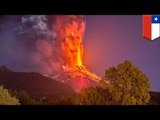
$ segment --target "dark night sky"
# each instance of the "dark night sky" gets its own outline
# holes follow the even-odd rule
[[[147,75],[150,80],[151,84],[151,90],[156,91],[160,91],[160,87],[159,83],[160,77],[160,38],[159,38],[154,41],[149,41],[142,37],[142,17],[141,15],[131,16],[127,15],[111,16],[108,15],[104,16],[88,16],[90,15],[86,16],[86,29],[84,43],[86,55],[85,53],[85,60],[87,67],[95,73],[101,76],[104,76],[104,71],[110,67],[115,66],[116,66],[121,63],[125,60],[130,60],[133,64],[139,68]]]
[[[160,38],[153,41],[149,41],[142,37],[142,16],[140,15],[133,16],[125,15],[114,16],[108,15],[86,15],[86,29],[84,38],[85,60],[85,64],[89,70],[97,74],[102,77],[104,76],[104,71],[110,67],[115,66],[121,63],[125,60],[130,60],[133,64],[139,68],[147,75],[150,80],[151,84],[151,91],[160,91],[160,87],[159,83],[160,77],[160,54],[159,56],[160,48]],[[5,64],[6,65],[13,70],[22,71],[29,71],[30,68],[34,68],[31,70],[35,70],[40,69],[32,65],[27,56],[29,56],[32,50],[26,46],[22,46],[22,40],[13,40],[14,33],[7,24],[13,23],[12,19],[16,22],[19,16],[13,17],[15,16],[9,16],[5,18],[0,17],[0,44],[1,42],[0,49],[0,66]],[[32,41],[28,46],[33,45]],[[5,45],[3,47],[2,43]],[[13,51],[16,50],[16,53]],[[6,30],[6,32],[3,31]],[[12,58],[9,57],[12,56]],[[1,24],[4,23],[6,24]],[[17,45],[14,44],[19,44]]]

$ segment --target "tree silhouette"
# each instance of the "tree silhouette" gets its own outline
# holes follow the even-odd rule
[[[143,104],[147,104],[149,101],[150,97],[149,93],[150,85],[149,80],[147,77],[141,70],[134,66],[132,64],[130,61],[124,61],[124,63],[120,64],[116,67],[112,67],[105,71],[105,75],[104,80],[105,80],[109,81],[110,85],[106,87],[108,87],[108,89],[112,96],[112,101],[114,104],[123,105],[130,105]]]
[[[3,88],[3,86],[0,86],[0,105],[20,105],[19,100],[17,98],[13,97],[9,94],[8,90]]]

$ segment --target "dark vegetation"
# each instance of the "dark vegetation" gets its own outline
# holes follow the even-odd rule
[[[150,81],[146,75],[142,71],[136,67],[129,61],[124,61],[124,62],[115,67],[112,67],[106,70],[103,78],[98,87],[94,87],[82,88],[79,93],[75,93],[72,88],[64,84],[54,80],[50,78],[37,73],[32,73],[14,72],[10,70],[4,66],[0,67],[0,84],[4,86],[4,88],[9,90],[9,92],[5,94],[9,95],[9,99],[13,99],[14,104],[29,105],[155,105],[160,104],[160,92],[150,92]],[[1,94],[0,95],[5,95]]]
[[[150,102],[149,104],[152,105],[160,105],[160,92],[157,92],[151,91],[150,94],[151,97]]]

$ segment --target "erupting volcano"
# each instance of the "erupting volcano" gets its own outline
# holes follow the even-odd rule
[[[72,32],[68,32],[66,36],[65,41],[62,45],[63,50],[64,49],[66,56],[67,60],[66,67],[73,68],[77,67],[78,65],[79,67],[83,65],[82,63],[83,51],[82,38],[79,37],[79,35],[78,37],[76,33]]]
[[[83,36],[85,29],[85,21],[83,16],[61,16],[61,18],[59,17],[57,18],[56,25],[55,29],[56,28],[59,38],[60,39],[61,39],[60,45],[62,50],[65,55],[64,54],[65,63],[66,64],[62,65],[62,72],[59,74],[53,77],[51,77],[55,79],[68,84],[72,86],[76,91],[79,91],[82,87],[86,87],[92,85],[97,85],[97,84],[101,78],[94,74],[90,72],[87,69],[83,63],[84,57],[83,37]]]

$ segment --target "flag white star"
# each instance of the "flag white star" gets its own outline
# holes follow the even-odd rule
[[[159,18],[155,17],[155,21],[159,20],[157,19]]]

